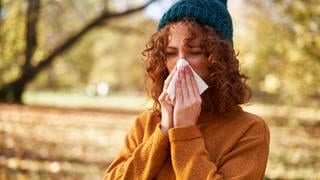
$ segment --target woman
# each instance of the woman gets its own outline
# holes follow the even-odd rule
[[[263,119],[256,115],[243,111],[239,105],[247,103],[251,96],[250,88],[245,84],[246,76],[239,72],[239,64],[233,48],[232,33],[232,21],[226,6],[226,1],[220,0],[180,0],[171,7],[163,16],[158,25],[158,30],[151,38],[144,52],[146,63],[146,70],[152,81],[152,86],[150,94],[154,101],[153,110],[142,113],[138,118],[126,137],[124,147],[118,156],[108,168],[105,174],[105,179],[200,179],[263,179],[267,162],[269,149],[269,130]],[[201,95],[192,70],[200,76],[209,87]],[[167,89],[175,73],[179,73],[175,85],[175,99],[170,99]],[[185,59],[189,64],[178,69],[175,65],[179,59]]]

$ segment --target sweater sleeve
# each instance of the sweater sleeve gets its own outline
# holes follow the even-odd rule
[[[153,133],[147,140],[143,141],[144,131],[143,123],[138,119],[127,135],[125,139],[125,144],[119,155],[110,165],[105,172],[104,179],[143,179],[150,179],[156,176],[169,153],[169,140],[167,136],[163,134],[160,128],[160,123],[158,123]]]
[[[229,152],[224,155],[219,163],[219,166],[210,160],[209,152],[206,150],[205,143],[200,131],[197,126],[181,127],[169,130],[169,138],[171,146],[171,153],[173,166],[177,179],[204,179],[208,180],[229,179],[263,179],[268,157],[269,147],[269,130],[265,124],[263,127],[263,133],[257,134],[258,130],[254,130],[245,134],[238,142],[236,147],[231,148]]]

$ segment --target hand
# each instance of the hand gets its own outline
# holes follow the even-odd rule
[[[168,130],[173,127],[173,105],[172,105],[169,97],[166,91],[171,81],[173,76],[177,70],[176,66],[175,66],[165,81],[164,84],[163,90],[158,99],[160,103],[161,107],[161,129],[166,135],[168,134]]]
[[[197,84],[194,78],[192,71],[188,65],[187,65],[179,69],[179,73],[178,78],[176,84],[176,98],[173,115],[173,123],[174,127],[187,126],[197,125],[196,124],[198,119],[201,111],[201,106],[202,100],[198,89]]]

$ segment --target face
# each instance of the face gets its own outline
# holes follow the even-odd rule
[[[183,23],[178,23],[176,24],[175,24],[170,28],[169,39],[168,45],[165,52],[166,52],[166,66],[169,72],[171,72],[175,65],[178,59],[182,58],[188,61],[192,68],[199,74],[201,78],[206,79],[204,78],[209,74],[207,66],[208,68],[207,58],[204,54],[202,48],[201,50],[200,41],[200,37],[197,36],[196,38],[191,41],[186,41],[190,36],[191,35],[189,31],[188,30],[188,26]],[[197,34],[201,33],[196,31],[196,35]]]

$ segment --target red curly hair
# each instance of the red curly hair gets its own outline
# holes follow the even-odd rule
[[[235,106],[248,102],[252,94],[251,90],[245,82],[249,78],[240,72],[238,59],[232,44],[228,41],[224,39],[211,27],[197,22],[193,19],[185,18],[177,22],[185,23],[192,37],[185,39],[189,42],[196,38],[195,37],[200,36],[201,42],[200,46],[207,58],[208,64],[209,76],[203,80],[205,80],[209,87],[201,96],[202,100],[202,111],[208,112],[213,114],[220,115],[225,113]],[[154,34],[152,35],[143,52],[146,69],[146,77],[151,79],[151,87],[148,87],[148,91],[154,102],[153,107],[154,112],[160,115],[161,107],[158,98],[162,92],[165,79],[170,74],[166,66],[166,49],[169,41],[170,29],[176,22],[171,22]]]

